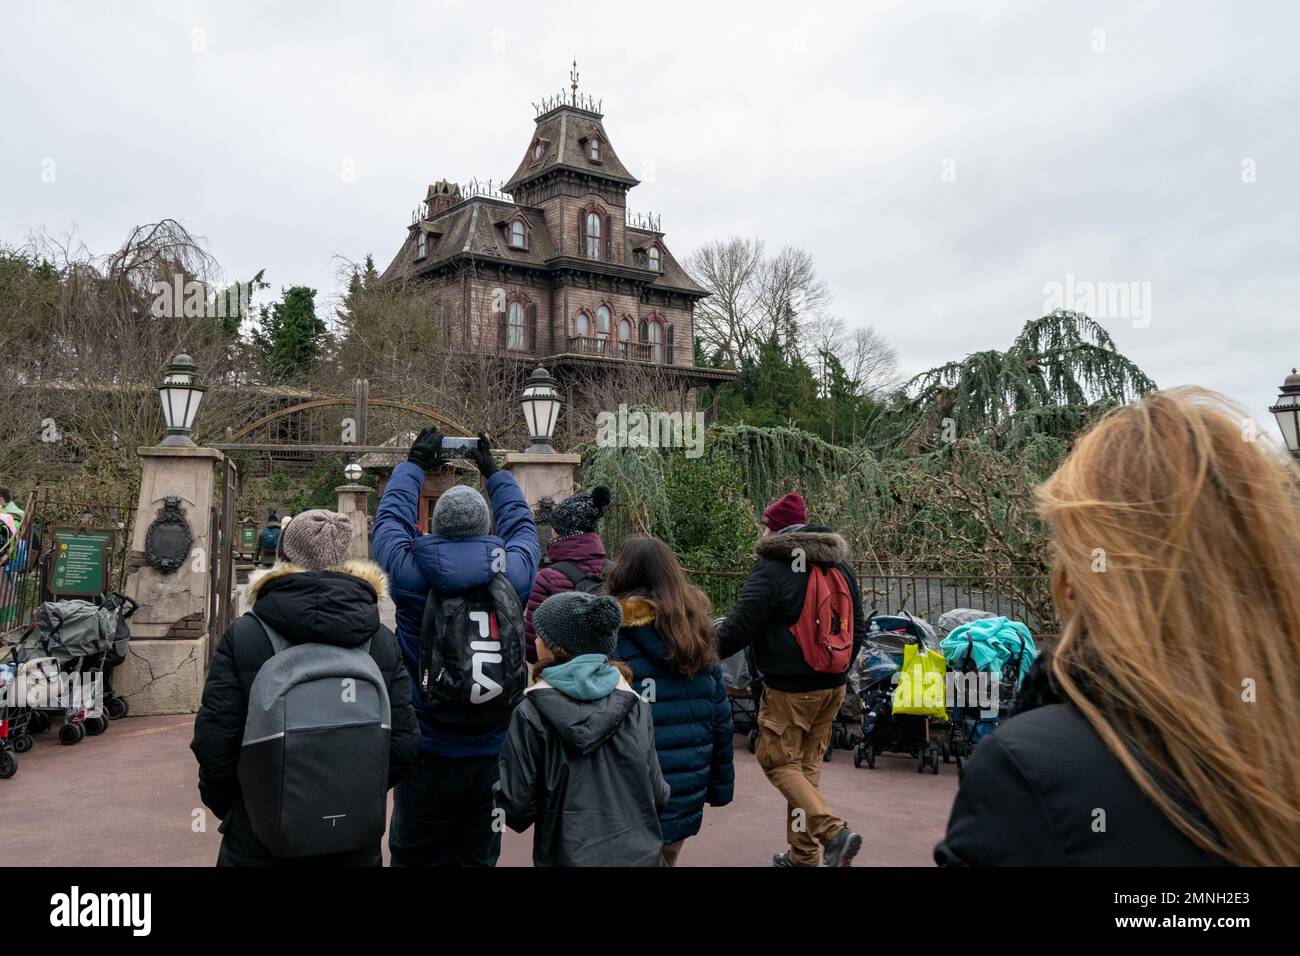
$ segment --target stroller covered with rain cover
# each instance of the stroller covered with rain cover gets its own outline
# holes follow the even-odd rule
[[[957,674],[951,718],[952,733],[949,748],[960,764],[982,738],[997,728],[1011,712],[1021,685],[1037,654],[1032,636],[1024,623],[984,613],[970,611],[962,623],[952,623],[948,634],[940,643],[948,668]]]
[[[900,615],[879,615],[873,612],[867,623],[868,630],[858,664],[855,668],[862,711],[862,735],[855,745],[853,753],[854,766],[874,769],[876,756],[881,753],[903,753],[916,759],[918,773],[928,768],[936,775],[943,747],[932,731],[933,718],[914,714],[894,714],[893,707],[895,686],[903,661],[905,648],[909,643],[927,651],[933,647],[934,635],[929,624],[903,611]]]
[[[129,710],[126,700],[112,693],[112,669],[126,659],[130,635],[126,622],[139,606],[133,600],[115,592],[101,606],[85,600],[44,601],[33,614],[31,624],[11,653],[16,678],[28,708],[32,711],[30,729],[38,732],[49,728],[52,716],[62,715],[63,725],[59,731],[60,743],[73,744],[106,731],[109,720],[125,716]]]
[[[754,663],[752,648],[746,647],[721,662],[735,732],[746,734],[747,746],[751,753],[755,751],[758,732],[758,714],[763,688],[762,676]]]

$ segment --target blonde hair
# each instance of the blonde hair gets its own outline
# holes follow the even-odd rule
[[[1038,491],[1039,513],[1052,527],[1054,542],[1053,595],[1064,625],[1052,658],[1052,677],[1160,810],[1199,846],[1240,865],[1300,865],[1300,736],[1293,732],[1300,703],[1300,472],[1268,440],[1256,440],[1247,415],[1217,394],[1193,387],[1147,395],[1104,416]]]

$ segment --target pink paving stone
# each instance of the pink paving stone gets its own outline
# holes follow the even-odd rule
[[[196,811],[203,810],[196,790],[196,765],[188,747],[192,732],[193,715],[123,719],[113,723],[107,733],[70,747],[59,745],[53,731],[37,735],[34,750],[20,756],[17,776],[0,782],[0,813],[5,821],[5,837],[0,843],[0,865],[129,866],[207,866],[215,861],[220,837],[209,813],[206,832],[194,832]],[[958,780],[955,765],[941,765],[939,776],[916,773],[914,760],[882,754],[875,770],[853,768],[850,751],[838,751],[823,770],[822,791],[834,809],[866,837],[856,865],[931,865],[931,849],[943,832]],[[680,859],[680,866],[766,866],[783,845],[785,803],[769,784],[739,736],[736,740],[736,799],[728,808],[706,808],[702,832],[687,842]],[[531,833],[505,833],[501,866],[528,866],[531,862]]]

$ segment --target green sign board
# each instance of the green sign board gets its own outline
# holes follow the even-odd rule
[[[54,558],[49,590],[53,595],[82,596],[103,594],[109,587],[109,556],[116,534],[110,529],[85,529],[57,528],[53,530],[54,544]]]
[[[256,551],[258,530],[255,524],[247,524],[240,527],[240,554],[251,555]]]

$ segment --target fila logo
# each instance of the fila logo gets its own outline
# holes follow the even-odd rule
[[[469,615],[470,620],[478,625],[479,637],[486,639],[470,642],[473,684],[470,694],[471,704],[481,704],[489,701],[503,693],[503,686],[488,677],[484,671],[485,665],[502,663],[501,645],[493,633],[495,622],[489,613],[484,611],[472,611]]]

